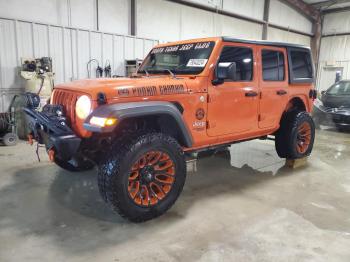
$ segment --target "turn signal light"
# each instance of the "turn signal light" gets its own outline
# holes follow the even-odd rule
[[[90,124],[96,126],[102,127],[111,126],[115,125],[117,123],[117,119],[115,118],[109,118],[97,117],[93,116],[90,120]]]

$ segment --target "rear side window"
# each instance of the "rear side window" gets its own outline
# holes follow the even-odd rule
[[[235,62],[236,64],[236,74],[237,80],[235,81],[248,81],[252,80],[253,70],[253,54],[252,49],[243,47],[231,47],[228,46],[224,47],[222,52],[220,56],[219,63],[230,63]]]
[[[283,52],[270,50],[262,50],[262,62],[263,80],[266,81],[283,81],[284,79],[285,68],[284,61],[284,56]]]
[[[290,48],[289,51],[289,62],[290,80],[293,84],[293,82],[298,83],[309,83],[313,81],[313,67],[312,63],[311,54],[308,50],[304,50],[295,48]]]

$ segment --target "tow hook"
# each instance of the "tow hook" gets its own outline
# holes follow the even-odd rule
[[[33,136],[30,134],[27,136],[29,145],[33,145],[34,141],[33,140]]]
[[[50,148],[48,151],[49,160],[52,162],[54,162],[55,156],[55,152],[53,148]]]

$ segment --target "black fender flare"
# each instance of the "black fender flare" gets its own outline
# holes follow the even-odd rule
[[[90,120],[93,116],[98,117],[105,117],[116,118],[118,122],[128,119],[138,117],[146,116],[167,115],[173,118],[180,130],[179,130],[184,139],[185,147],[191,147],[193,143],[193,140],[190,132],[185,124],[181,113],[177,107],[173,103],[169,102],[161,101],[150,101],[148,102],[137,102],[119,103],[102,105],[97,108],[88,116],[83,125],[84,129],[85,129],[91,132],[100,133],[106,133],[113,132],[118,125],[109,127],[98,127],[90,124]]]

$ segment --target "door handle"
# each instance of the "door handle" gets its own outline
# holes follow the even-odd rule
[[[253,97],[258,96],[258,93],[253,91],[249,91],[245,93],[245,96],[248,97]]]
[[[287,91],[283,90],[279,90],[276,92],[278,96],[279,94],[280,96],[288,94],[287,93]]]

